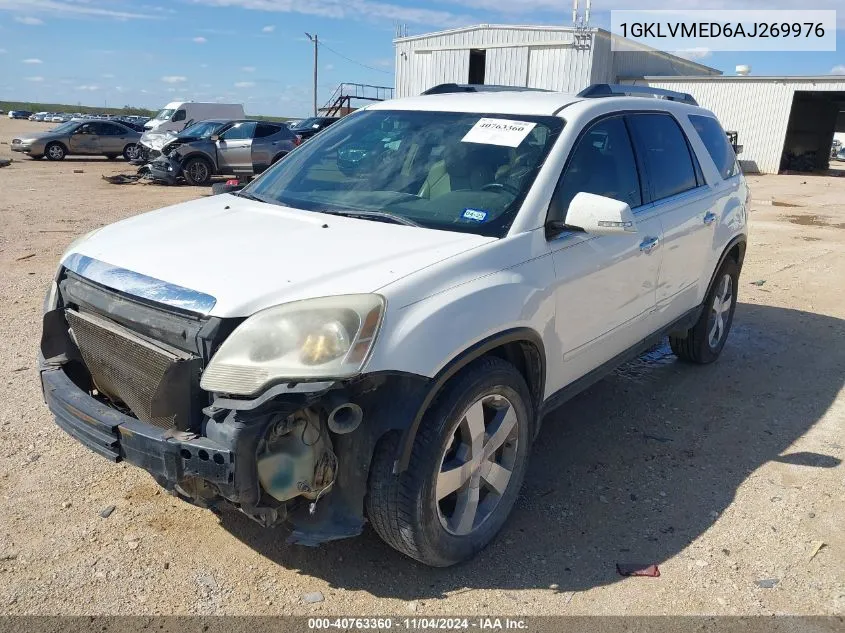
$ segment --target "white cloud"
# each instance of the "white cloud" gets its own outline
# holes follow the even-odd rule
[[[243,72],[252,73],[256,71],[256,67],[252,66],[245,66],[240,68]]]
[[[207,42],[207,38],[200,36],[193,38],[193,42],[200,44],[203,44]]]
[[[838,65],[836,66],[835,66],[831,69],[830,74],[837,75],[845,75],[845,65]]]
[[[262,28],[262,32],[265,33],[271,33],[275,31],[275,25],[267,25]]]
[[[32,82],[43,82],[44,80],[45,79],[41,76],[34,76],[30,77],[27,77],[26,80]]]
[[[115,10],[106,6],[96,6],[99,2],[90,0],[27,0],[23,3],[10,0],[0,0],[0,10],[37,12],[51,16],[62,15],[105,17],[121,20],[142,19],[161,19],[160,15],[152,15],[148,14]],[[32,25],[39,25],[44,23],[38,18],[27,16],[14,18],[20,23]],[[110,3],[100,0],[100,4],[107,5]]]
[[[255,86],[255,82],[249,81],[246,81],[242,82],[238,82],[234,84],[235,89],[236,88],[250,88]]]
[[[705,59],[711,56],[713,52],[709,49],[704,47],[696,47],[677,51],[673,51],[673,54],[692,61],[697,61]]]
[[[187,78],[183,76],[164,76],[160,79],[165,83],[175,84],[178,83],[183,83],[187,81]]]
[[[281,13],[295,13],[326,18],[341,19],[376,19],[386,22],[404,22],[442,27],[453,27],[480,22],[484,20],[464,15],[457,15],[448,11],[424,8],[410,7],[373,0],[322,0],[318,2],[304,2],[300,0],[192,0],[196,4],[219,7],[237,7],[253,10]],[[500,0],[489,0],[498,4]],[[559,7],[559,3],[555,0],[555,6]],[[554,0],[545,0],[548,4]]]
[[[99,87],[95,85],[80,85],[76,87],[76,90],[87,91],[95,91],[99,90]]]
[[[29,58],[22,60],[22,63],[27,64],[40,64],[44,63],[40,59],[36,58]]]

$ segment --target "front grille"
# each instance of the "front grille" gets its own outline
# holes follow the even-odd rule
[[[191,425],[200,365],[200,358],[175,348],[166,348],[138,336],[118,324],[93,314],[68,309],[65,313],[74,339],[97,390],[116,404],[125,406],[139,419],[162,428],[188,429]]]

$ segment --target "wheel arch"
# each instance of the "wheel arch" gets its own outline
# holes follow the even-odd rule
[[[743,264],[747,246],[747,237],[744,233],[734,237],[727,245],[724,249],[712,273],[705,295],[705,298],[712,287],[718,273],[727,258],[732,257],[736,262],[740,270]]]
[[[522,327],[502,331],[483,340],[462,351],[446,364],[431,381],[429,388],[409,425],[403,433],[393,470],[397,474],[407,469],[416,435],[425,413],[449,380],[472,362],[484,356],[496,356],[513,364],[525,379],[532,397],[532,406],[536,422],[533,435],[539,430],[539,414],[543,400],[545,388],[546,360],[545,350],[541,336],[533,329]]]
[[[52,140],[47,142],[44,146],[44,153],[46,154],[48,148],[52,145],[58,145],[62,147],[66,155],[70,154],[69,148],[67,144],[60,140]]]

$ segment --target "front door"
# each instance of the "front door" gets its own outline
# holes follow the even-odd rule
[[[252,148],[253,138],[257,123],[253,121],[236,123],[222,134],[217,142],[218,164],[220,172],[226,174],[253,173]]]
[[[581,191],[613,198],[628,203],[635,214],[637,233],[608,236],[598,236],[566,231],[550,242],[556,277],[556,332],[563,358],[559,375],[549,377],[550,388],[556,391],[625,351],[650,333],[652,326],[650,317],[655,305],[655,292],[661,261],[662,224],[652,208],[643,205],[642,185],[625,120],[620,115],[599,120],[588,128],[575,147],[557,189],[552,209],[563,214],[574,196]]]
[[[94,154],[98,153],[99,139],[94,123],[86,123],[79,126],[71,136],[69,142],[69,149],[71,154]]]

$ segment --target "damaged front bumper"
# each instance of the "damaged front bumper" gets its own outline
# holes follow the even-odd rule
[[[181,161],[176,158],[162,155],[148,163],[148,173],[150,178],[154,181],[172,185],[176,183],[181,174],[182,168]]]
[[[77,385],[62,365],[46,363],[42,357],[39,362],[44,398],[60,427],[88,448],[114,462],[126,461],[149,472],[162,487],[184,500],[205,508],[228,502],[266,528],[286,522],[293,528],[287,542],[314,546],[323,542],[360,535],[365,521],[363,511],[370,464],[377,443],[385,433],[406,428],[430,386],[427,378],[396,374],[363,377],[354,385],[323,384],[280,386],[251,401],[217,399],[206,411],[201,433],[163,429],[126,414],[91,395]],[[303,495],[282,502],[273,497],[273,485],[292,485],[282,470],[263,477],[258,465],[275,428],[306,410],[327,412],[340,403],[354,402],[364,414],[363,422],[351,433],[335,433],[319,427],[334,457],[331,484],[315,498],[301,482],[293,482]],[[280,456],[284,463],[292,459],[286,454]],[[269,462],[272,469],[277,455]]]

